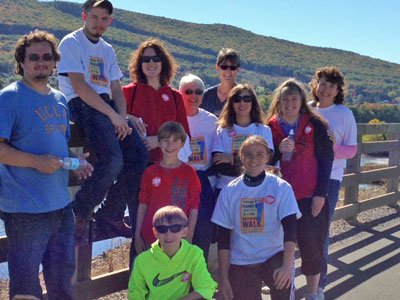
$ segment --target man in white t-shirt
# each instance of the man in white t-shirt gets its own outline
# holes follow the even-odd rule
[[[113,5],[107,0],[89,0],[84,3],[82,15],[84,26],[64,37],[59,46],[61,57],[58,69],[59,88],[66,95],[71,113],[71,119],[83,127],[89,145],[96,155],[94,166],[95,170],[91,179],[84,183],[81,189],[76,195],[74,208],[77,226],[76,237],[81,240],[85,234],[86,221],[90,219],[94,208],[107,196],[104,206],[96,218],[100,224],[107,224],[110,229],[121,236],[132,237],[130,228],[123,222],[123,216],[126,204],[136,198],[141,178],[148,161],[148,153],[134,127],[126,118],[126,105],[119,81],[122,75],[117,63],[117,59],[113,48],[101,38],[112,21]]]

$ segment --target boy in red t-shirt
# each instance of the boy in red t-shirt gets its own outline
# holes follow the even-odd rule
[[[182,162],[178,158],[178,152],[184,145],[186,138],[186,134],[184,128],[178,122],[167,122],[162,125],[157,134],[159,144],[163,157],[160,163],[151,166],[146,169],[142,178],[141,188],[139,196],[139,205],[137,213],[135,236],[135,249],[138,254],[146,250],[156,239],[154,236],[152,228],[152,220],[154,215],[157,210],[165,206],[171,205],[179,207],[183,210],[188,217],[188,233],[186,237],[186,241],[192,242],[194,230],[196,224],[201,190],[201,185],[194,168]]]

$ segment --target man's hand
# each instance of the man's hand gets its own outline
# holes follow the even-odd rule
[[[85,166],[81,167],[78,169],[73,171],[74,175],[75,175],[80,179],[86,179],[92,175],[92,173],[94,170],[93,166],[88,162],[87,163]],[[86,161],[86,158],[89,157],[89,153],[88,152],[84,153],[80,153],[75,156],[81,161]]]
[[[65,165],[59,160],[62,158],[58,158],[50,154],[47,154],[43,155],[38,155],[34,162],[34,168],[40,172],[46,174],[51,174],[55,172],[59,169]]]
[[[317,217],[321,211],[325,203],[325,198],[323,197],[318,196],[314,196],[312,200],[311,212],[313,216],[313,217]]]
[[[140,118],[128,114],[127,116],[128,118],[132,123],[135,127],[137,132],[138,132],[140,136],[144,137],[146,134],[146,128],[148,125],[144,123],[140,120]]]
[[[129,127],[127,120],[117,113],[115,111],[109,118],[113,125],[114,125],[117,136],[118,139],[121,140],[125,139],[126,136],[131,134],[132,132],[132,128]]]
[[[292,271],[291,267],[287,267],[281,266],[281,267],[273,271],[274,284],[276,288],[277,289],[290,288],[292,281]]]

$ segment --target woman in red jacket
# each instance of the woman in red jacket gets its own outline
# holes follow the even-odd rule
[[[283,83],[275,90],[273,100],[267,117],[268,123],[272,131],[275,151],[271,163],[276,163],[279,159],[283,179],[289,182],[292,186],[302,215],[297,224],[297,240],[302,261],[302,273],[306,276],[308,292],[305,300],[318,299],[318,283],[320,274],[322,257],[324,246],[324,241],[327,235],[329,214],[328,205],[325,200],[333,159],[333,148],[327,132],[327,122],[310,109],[306,102],[306,94],[300,83],[293,79],[289,79]],[[293,137],[288,136],[292,131]]]
[[[161,42],[156,39],[149,39],[142,43],[136,51],[132,53],[131,60],[129,66],[130,74],[133,82],[128,85],[121,87],[127,101],[127,111],[128,117],[142,136],[145,144],[150,153],[150,163],[158,162],[161,158],[161,152],[158,148],[157,132],[161,125],[168,121],[176,121],[182,124],[187,134],[190,136],[186,113],[182,97],[179,91],[171,88],[169,85],[175,75],[176,67],[174,59],[167,51]]]

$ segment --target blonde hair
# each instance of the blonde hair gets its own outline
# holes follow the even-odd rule
[[[181,208],[174,206],[166,206],[157,210],[153,217],[153,227],[161,225],[165,222],[169,224],[171,224],[175,223],[183,226],[187,226],[188,220],[187,216]]]
[[[273,99],[270,106],[267,116],[267,123],[273,116],[281,116],[280,105],[279,105],[282,98],[288,95],[299,94],[301,97],[301,104],[299,114],[308,114],[318,119],[326,125],[327,125],[327,121],[320,115],[313,110],[307,103],[307,98],[305,89],[303,84],[293,78],[290,78],[279,85],[275,90],[273,95]]]
[[[239,156],[242,157],[244,153],[246,147],[251,146],[249,145],[259,144],[263,146],[266,150],[266,151],[269,156],[269,150],[270,152],[269,146],[266,140],[260,136],[254,135],[252,136],[251,136],[244,141],[239,150]]]

